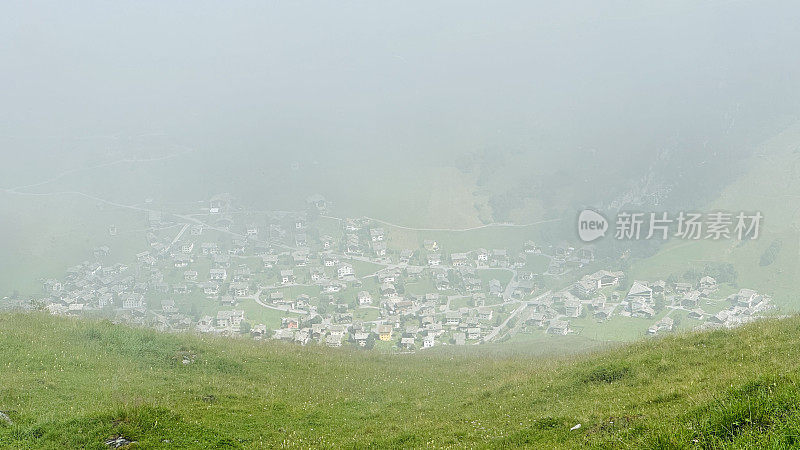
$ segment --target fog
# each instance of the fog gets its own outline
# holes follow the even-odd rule
[[[0,448],[452,448],[798,447],[800,295],[800,0],[0,0]]]
[[[0,129],[4,135],[73,137],[162,133],[192,145],[216,148],[235,146],[246,152],[340,158],[399,152],[421,158],[498,146],[547,152],[549,148],[597,147],[610,155],[653,155],[671,137],[730,147],[723,134],[741,129],[756,130],[798,110],[798,7],[792,1],[735,1],[491,2],[140,2],[4,2],[2,7]]]
[[[670,192],[658,201],[670,208],[696,208],[711,203],[731,181],[747,173],[759,145],[795,122],[800,109],[799,8],[794,1],[674,1],[210,2],[3,2],[0,6],[0,149],[4,163],[0,173],[8,208],[39,208],[30,194],[129,205],[145,202],[205,202],[215,194],[229,192],[247,207],[262,210],[303,210],[306,196],[320,192],[337,205],[336,216],[369,216],[415,227],[465,228],[500,222],[524,223],[573,215],[577,208],[588,205],[607,209],[629,193]],[[6,228],[26,228],[5,212]]]

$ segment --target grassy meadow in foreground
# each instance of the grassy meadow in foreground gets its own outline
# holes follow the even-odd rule
[[[105,441],[118,435],[137,443],[130,447],[367,447],[555,447],[706,447],[791,446],[800,443],[800,358],[800,318],[764,321],[735,330],[688,334],[647,341],[586,355],[556,358],[510,357],[445,353],[390,355],[313,347],[302,348],[281,343],[165,334],[101,322],[59,318],[38,314],[0,314],[0,408],[14,424],[0,423],[0,448],[106,448]]]

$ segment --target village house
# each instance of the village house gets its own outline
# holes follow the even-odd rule
[[[202,333],[206,333],[210,332],[214,330],[214,321],[212,317],[208,315],[203,315],[198,321],[196,325],[196,330]]]
[[[258,234],[259,230],[257,225],[255,224],[249,224],[246,228],[246,235],[249,237],[254,238],[258,236]]]
[[[430,303],[434,304],[434,305],[438,303],[440,299],[440,295],[437,293],[428,293],[424,294],[423,299],[426,303]]]
[[[247,246],[247,241],[243,239],[239,238],[234,238],[231,242],[231,247],[229,250],[229,255],[240,255],[244,254]]]
[[[372,296],[366,291],[362,291],[358,292],[357,297],[358,304],[362,306],[366,305],[370,305],[372,302]]]
[[[380,241],[378,242],[374,242],[372,246],[373,246],[373,250],[376,257],[381,257],[386,256],[387,252],[387,246],[386,242]]]
[[[364,331],[360,331],[353,334],[353,338],[357,345],[361,347],[366,347],[369,337],[369,333]]]
[[[422,348],[425,349],[433,347],[435,344],[435,338],[433,334],[429,333],[423,338],[423,344]]]
[[[345,232],[346,231],[351,232],[355,232],[360,231],[362,227],[361,223],[358,219],[350,218],[345,218],[344,223]]]
[[[311,300],[310,296],[305,294],[300,294],[296,299],[295,307],[299,309],[302,308],[308,308]]]
[[[122,301],[122,308],[128,310],[132,309],[136,309],[144,307],[144,295],[132,293],[125,296]]]
[[[468,264],[468,259],[466,253],[454,253],[450,255],[451,259],[451,265],[454,267],[466,267]]]
[[[606,306],[602,306],[594,310],[594,317],[600,320],[605,320],[611,317],[616,307],[615,305],[610,305]]]
[[[696,308],[699,306],[699,302],[700,292],[693,290],[684,293],[680,303],[683,307],[690,308]]]
[[[285,285],[295,283],[295,278],[294,271],[291,269],[280,270],[280,274],[281,284]]]
[[[491,279],[489,283],[489,294],[495,296],[500,297],[503,293],[503,289],[502,285],[499,280],[495,279]]]
[[[702,320],[705,315],[705,313],[703,310],[698,308],[699,309],[694,309],[690,311],[687,317],[691,319],[698,320]]]
[[[318,267],[312,267],[310,270],[310,277],[312,282],[317,283],[321,281],[327,280],[327,275],[323,269]]]
[[[435,283],[437,290],[442,291],[446,291],[451,289],[451,283],[446,271],[443,271],[436,274],[435,279]]]
[[[441,261],[441,255],[437,253],[431,253],[427,255],[427,264],[432,267],[435,267],[440,265]]]
[[[278,256],[276,255],[265,255],[263,256],[262,257],[263,267],[266,269],[270,269],[274,267],[278,264]]]
[[[227,270],[223,268],[212,268],[209,272],[209,280],[214,281],[224,282],[227,278]]]
[[[379,228],[376,228],[370,229],[370,237],[372,241],[373,242],[377,242],[384,241],[385,237],[385,232],[383,228],[377,227]]]
[[[220,285],[218,282],[210,281],[202,284],[203,293],[207,296],[215,296],[219,294],[220,290]]]
[[[99,296],[98,297],[98,308],[103,308],[114,305],[113,304],[113,295],[110,293],[104,293]]]
[[[464,277],[463,280],[464,291],[471,293],[479,292],[483,289],[482,282],[479,278],[475,277]]]
[[[294,330],[299,328],[299,321],[297,318],[291,317],[283,317],[281,320],[281,327],[283,328],[290,329]]]
[[[385,283],[383,284],[382,284],[380,289],[381,291],[381,295],[385,298],[393,298],[397,297],[397,292],[395,286],[391,283]]]
[[[542,328],[548,324],[548,319],[546,315],[538,312],[533,312],[526,321],[526,324],[538,328]]]
[[[283,291],[274,291],[269,294],[269,301],[276,305],[293,307],[294,303],[292,300],[285,298]]]
[[[295,267],[304,267],[307,265],[309,256],[308,252],[302,251],[296,251],[291,254],[292,261]]]
[[[629,303],[629,311],[632,317],[639,317],[650,318],[655,315],[655,311],[650,305],[646,303],[641,299],[635,299]]]
[[[184,283],[180,283],[173,286],[173,291],[175,294],[179,294],[183,295],[188,293],[190,289],[189,289],[188,285]],[[168,284],[164,283],[160,283],[158,284],[163,286],[168,287]],[[165,289],[157,289],[160,291],[165,293]]]
[[[461,322],[461,313],[458,311],[445,311],[445,319],[444,321],[445,325],[456,326]]]
[[[262,339],[266,337],[268,332],[267,328],[265,324],[257,324],[251,328],[251,336],[255,339],[257,340]]]
[[[249,284],[245,282],[232,282],[229,291],[236,297],[244,297],[249,295]]]
[[[652,326],[648,330],[648,334],[652,335],[663,332],[668,332],[673,330],[674,322],[672,318],[668,317],[664,317],[658,322]]]
[[[408,277],[409,281],[416,281],[420,279],[425,269],[421,267],[414,266],[412,267],[407,267],[405,270],[406,276]]]
[[[426,251],[431,252],[436,252],[439,250],[439,246],[437,241],[428,239],[423,241],[423,246]]]
[[[178,308],[176,306],[175,301],[171,299],[168,299],[161,302],[162,312],[166,314],[173,314],[178,312]]]
[[[323,291],[327,293],[332,294],[337,293],[343,290],[345,286],[341,283],[333,281],[329,281],[329,282],[323,284]]]
[[[505,249],[495,249],[491,251],[490,260],[490,265],[497,267],[507,267],[509,260],[508,255],[508,251]]]
[[[231,196],[227,194],[219,194],[211,198],[209,202],[209,214],[221,214],[227,211],[231,207],[233,200]]]
[[[245,266],[241,266],[235,270],[234,269],[232,280],[235,282],[246,282],[250,280],[252,275],[249,267]]]
[[[634,281],[634,282],[626,297],[629,302],[642,301],[646,303],[651,303],[653,298],[653,293],[651,288],[645,282],[641,281]]]
[[[532,281],[534,276],[533,272],[529,271],[519,271],[517,277],[518,281]]]
[[[201,254],[204,256],[216,255],[220,253],[219,247],[217,243],[209,242],[205,242],[201,244]]]
[[[194,242],[186,242],[188,243],[183,243],[181,247],[181,252],[184,254],[190,254],[193,252],[195,244]]]
[[[531,280],[525,280],[517,283],[512,293],[512,297],[517,299],[521,299],[530,295],[534,293],[536,288],[536,284]]]
[[[351,277],[355,275],[354,267],[350,263],[342,262],[337,269],[337,275],[339,279],[344,279],[348,277]]]
[[[392,325],[384,324],[380,324],[377,328],[377,333],[381,341],[387,341],[391,340],[393,328]]]
[[[380,283],[393,283],[398,281],[399,273],[394,270],[386,270],[379,272],[377,276]]]
[[[710,276],[705,276],[700,279],[699,286],[701,290],[713,291],[717,289],[717,280]]]
[[[303,346],[307,345],[311,338],[311,333],[308,328],[304,328],[296,331],[295,333],[294,342]]]
[[[719,312],[710,318],[709,321],[712,323],[725,324],[731,315],[729,311],[724,310]]]
[[[740,306],[742,307],[749,308],[761,302],[761,298],[755,290],[743,288],[736,295],[735,302],[736,306]]]
[[[236,300],[234,296],[232,295],[224,295],[220,297],[220,302],[221,306],[226,307],[232,307],[236,305]]]
[[[579,297],[585,299],[591,298],[591,296],[595,294],[599,288],[599,280],[585,277],[583,279],[573,285],[572,291]]]
[[[409,249],[403,249],[400,253],[399,258],[399,262],[402,264],[408,264],[413,256],[413,251]]]
[[[290,342],[294,340],[294,336],[295,332],[289,329],[282,328],[275,330],[273,338],[279,340]]]
[[[328,202],[324,196],[320,194],[315,194],[306,198],[306,202],[308,206],[316,208],[319,213],[326,213],[328,206]]]
[[[530,240],[526,240],[523,245],[523,248],[526,253],[530,253],[532,254],[537,253],[541,253],[541,251],[534,241]]]
[[[666,281],[662,280],[658,280],[655,282],[650,284],[649,286],[652,290],[654,295],[661,295],[665,294],[666,290]]]
[[[568,300],[564,302],[565,314],[566,316],[575,318],[580,316],[582,312],[582,303],[577,300]]]
[[[565,321],[557,320],[553,320],[550,324],[546,331],[547,333],[552,334],[561,335],[565,335],[569,333],[569,322]]]
[[[244,311],[240,310],[219,310],[215,322],[217,330],[222,331],[228,331],[234,333],[239,331],[241,323],[244,319]]]
[[[335,242],[334,238],[328,235],[321,235],[319,238],[321,243],[324,250],[328,250],[332,249]]]

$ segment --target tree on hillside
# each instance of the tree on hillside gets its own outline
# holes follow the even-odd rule
[[[249,322],[243,320],[240,324],[240,333],[244,335],[249,334],[251,330],[251,326]]]
[[[761,256],[760,260],[759,265],[763,267],[768,266],[774,263],[780,251],[781,247],[781,242],[778,240],[774,240],[764,252]]]

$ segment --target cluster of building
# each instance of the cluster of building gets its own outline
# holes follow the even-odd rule
[[[590,317],[599,323],[616,316],[653,319],[649,334],[665,333],[675,327],[674,311],[683,310],[704,326],[733,326],[756,318],[771,305],[768,297],[746,289],[725,299],[730,307],[706,312],[704,304],[718,293],[717,281],[707,276],[695,284],[634,280],[627,284],[623,272],[602,270],[584,276],[564,290],[542,294],[537,282],[543,277],[567,278],[568,274],[595,261],[590,248],[540,247],[530,240],[522,244],[520,251],[476,248],[469,251],[447,253],[436,240],[425,240],[419,249],[392,247],[385,226],[365,218],[337,220],[339,226],[319,226],[317,214],[327,212],[330,205],[321,195],[308,198],[309,212],[277,212],[260,215],[235,208],[229,196],[216,196],[202,215],[183,216],[152,211],[148,216],[148,249],[137,254],[128,264],[110,262],[110,247],[97,248],[93,259],[69,269],[63,280],[45,280],[44,306],[54,314],[111,316],[114,320],[166,330],[236,335],[248,334],[257,339],[276,339],[304,344],[315,343],[337,347],[343,345],[366,347],[384,345],[406,350],[424,349],[440,344],[479,344],[525,329],[563,335],[575,331],[575,320]],[[534,273],[527,262],[532,254],[549,260],[545,273]],[[259,309],[281,318],[280,325],[263,319]],[[112,239],[119,232],[116,226],[108,228]]]
[[[602,270],[584,276],[567,289],[543,297],[531,302],[525,321],[530,327],[543,329],[552,334],[567,334],[573,331],[570,324],[573,319],[591,317],[598,322],[606,321],[614,316],[650,319],[656,320],[646,331],[651,335],[671,331],[675,329],[675,316],[685,317],[696,322],[700,328],[719,327],[733,327],[763,317],[763,313],[774,307],[770,297],[749,289],[741,289],[736,293],[721,298],[718,294],[719,287],[715,278],[705,275],[696,283],[633,280],[626,289],[624,272]],[[680,315],[675,311],[684,311]]]

